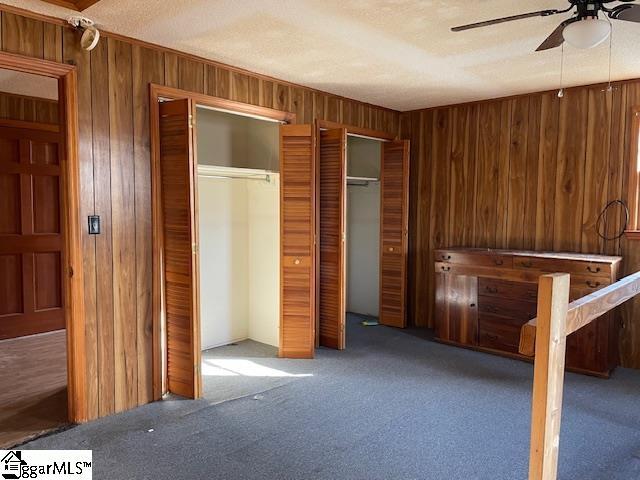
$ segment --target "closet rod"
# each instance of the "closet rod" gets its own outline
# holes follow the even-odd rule
[[[259,180],[270,182],[271,180],[271,175],[267,174],[242,175],[231,175],[220,173],[213,174],[199,173],[198,175],[199,177],[221,179],[236,179]]]

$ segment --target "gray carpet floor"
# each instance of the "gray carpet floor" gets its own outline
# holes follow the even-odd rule
[[[434,343],[416,332],[358,325],[358,317],[349,316],[346,351],[319,349],[315,360],[274,359],[275,349],[251,341],[213,350],[205,354],[205,399],[195,401],[168,399],[28,443],[24,448],[93,449],[95,479],[381,479],[414,479],[515,480],[527,478],[532,369],[530,364]],[[609,381],[569,373],[566,380],[560,452],[560,480],[640,480],[640,371],[618,369]]]

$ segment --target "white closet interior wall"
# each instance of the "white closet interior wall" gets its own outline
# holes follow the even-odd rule
[[[201,335],[203,350],[247,339],[278,346],[279,328],[279,174],[271,172],[268,181],[263,179],[229,178],[244,175],[249,169],[259,169],[264,172],[277,170],[278,152],[278,124],[211,110],[197,109],[198,161],[206,175],[199,175],[198,185],[199,203]],[[211,174],[211,164],[219,174]]]
[[[379,313],[379,250],[380,228],[380,182],[371,182],[366,185],[347,185],[347,311],[377,317]],[[381,141],[349,136],[347,144],[347,176],[359,177],[380,178]]]

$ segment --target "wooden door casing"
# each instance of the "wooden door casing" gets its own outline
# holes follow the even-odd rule
[[[197,206],[196,160],[194,151],[193,106],[189,98],[162,102],[159,107],[160,172],[161,208],[163,247],[163,266],[167,353],[167,391],[190,398],[198,398],[201,393],[200,360],[199,281],[198,269]]]
[[[309,125],[281,125],[280,130],[280,221],[281,234],[280,285],[281,290],[279,356],[287,358],[313,358],[315,345],[316,295],[316,143],[315,127]]]
[[[383,143],[381,161],[380,253],[380,323],[384,325],[402,328],[406,327],[406,290],[408,239],[408,198],[409,190],[408,186],[409,166],[409,140],[397,140]]]
[[[62,213],[63,198],[61,134],[55,132],[17,128],[0,127],[0,228],[0,340],[56,330],[65,329],[64,252],[64,219]]]
[[[319,146],[319,199],[319,220],[320,226],[319,249],[319,345],[336,349],[345,349],[346,289],[346,179],[346,152],[347,132],[345,128],[320,131]]]

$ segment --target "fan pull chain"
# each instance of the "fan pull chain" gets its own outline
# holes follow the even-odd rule
[[[607,19],[610,25],[609,46],[609,54],[608,77],[608,81],[607,92],[611,93],[613,89],[612,84],[612,52],[613,30],[613,25],[611,21],[607,15]]]
[[[563,79],[564,69],[564,41],[561,46],[561,52],[560,73],[560,88],[557,94],[558,98],[563,98],[564,94],[564,89],[563,85],[564,83]]]

